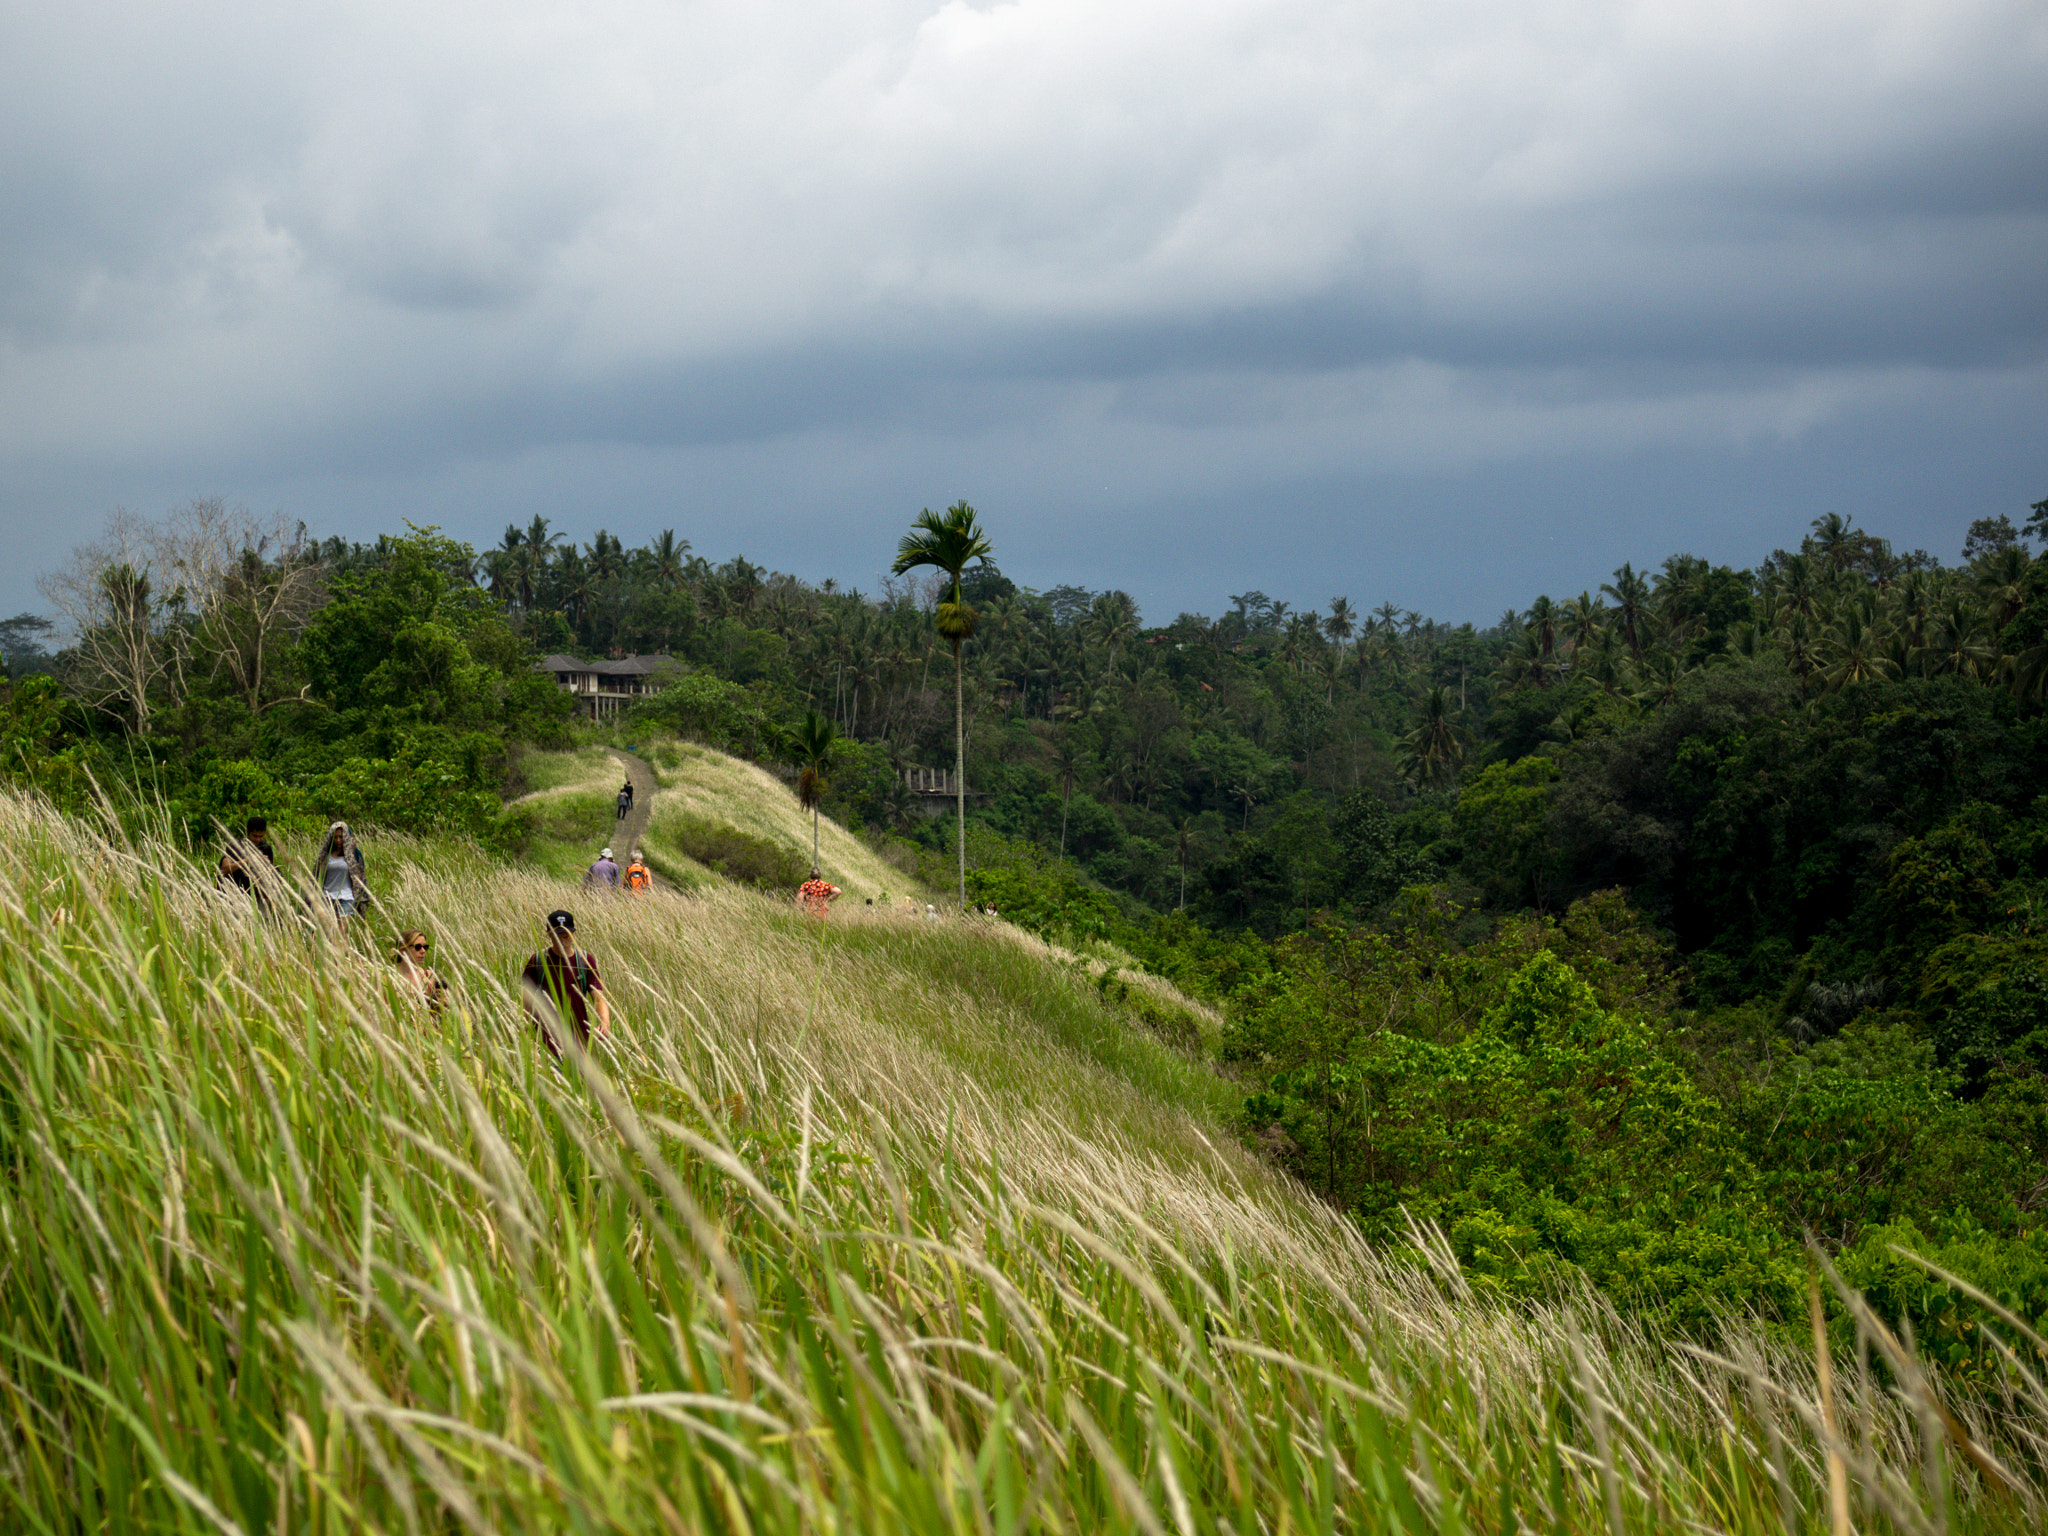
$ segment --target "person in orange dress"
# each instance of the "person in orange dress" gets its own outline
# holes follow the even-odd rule
[[[800,886],[797,894],[799,903],[809,914],[821,919],[825,917],[829,908],[829,903],[841,893],[840,888],[830,884],[822,879],[817,868],[812,867],[809,879]]]

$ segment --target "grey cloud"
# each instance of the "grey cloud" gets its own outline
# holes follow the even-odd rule
[[[764,463],[807,454],[813,483],[843,471],[895,494],[918,481],[877,454],[958,466],[1054,460],[1113,486],[1129,518],[1312,480],[1334,504],[1400,476],[1437,477],[1423,500],[1454,505],[1463,477],[1522,471],[1580,485],[1662,449],[1735,497],[1744,454],[1863,452],[1901,436],[1857,432],[1916,408],[1929,419],[2038,375],[2048,352],[2048,30],[2023,0],[1838,0],[1791,8],[1311,0],[808,4],[507,3],[480,12],[379,2],[314,10],[217,1],[197,8],[69,7],[0,22],[0,448],[24,482],[86,498],[111,485],[415,487],[429,501],[530,462]],[[1035,469],[1013,483],[1066,497],[1069,482]]]

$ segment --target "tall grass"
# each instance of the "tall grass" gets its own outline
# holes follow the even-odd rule
[[[1813,1363],[1736,1329],[1716,1352],[1687,1351],[1642,1333],[1590,1299],[1516,1310],[1473,1294],[1433,1236],[1382,1255],[1223,1135],[1227,1093],[1201,1066],[1127,1026],[1084,978],[996,928],[839,913],[822,926],[745,892],[602,902],[577,913],[621,1008],[614,1037],[558,1067],[539,1051],[508,983],[561,887],[418,844],[382,843],[384,920],[429,928],[458,1006],[436,1019],[406,1001],[380,952],[295,915],[268,920],[157,843],[125,844],[0,796],[0,943],[6,946],[0,1076],[0,1524],[30,1531],[1137,1531],[2038,1530],[2042,1503],[2031,1472],[2048,1410],[2026,1354],[1997,1402],[1947,1402],[1896,1339],[1817,1384]]]

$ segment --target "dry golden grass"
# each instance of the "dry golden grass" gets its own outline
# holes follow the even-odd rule
[[[1434,1233],[1384,1253],[1229,1137],[1230,1086],[1135,1028],[1074,968],[995,925],[840,912],[824,923],[742,890],[568,901],[621,1009],[612,1038],[559,1068],[539,1055],[511,982],[563,884],[436,844],[378,839],[380,914],[347,938],[282,903],[269,921],[157,840],[127,845],[0,794],[0,1086],[0,1227],[11,1245],[0,1278],[0,1505],[21,1528],[856,1531],[1709,1530],[2033,1531],[2043,1507],[2030,1477],[1989,1462],[2048,1425],[2048,1399],[2016,1373],[2002,1431],[1902,1363],[1889,1390],[1850,1364],[1829,1396],[1805,1358],[1736,1328],[1713,1359],[1643,1332],[1586,1295],[1520,1308],[1473,1293]],[[457,1006],[434,1021],[397,987],[382,935],[415,924],[430,931]]]
[[[761,767],[692,743],[665,743],[653,753],[659,786],[653,801],[653,828],[656,835],[682,817],[722,824],[789,849],[809,865],[812,849],[812,818],[799,804],[793,787]],[[871,899],[899,899],[916,891],[919,901],[926,898],[913,879],[882,860],[855,834],[824,816],[818,826],[818,863],[824,877],[843,888],[842,909]]]

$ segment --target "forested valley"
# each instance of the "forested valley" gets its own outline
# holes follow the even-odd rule
[[[581,545],[540,517],[483,552],[424,528],[354,544],[201,500],[154,523],[122,516],[41,583],[50,610],[0,622],[9,682],[0,720],[5,775],[72,811],[144,820],[200,845],[254,811],[303,839],[331,819],[471,840],[516,860],[524,831],[508,801],[524,747],[666,730],[782,766],[809,755],[829,813],[950,884],[957,831],[904,772],[952,768],[958,643],[969,899],[1075,952],[1114,958],[1098,982],[1142,1026],[1206,1050],[1243,1086],[1242,1134],[1378,1236],[1436,1222],[1470,1275],[1514,1295],[1545,1295],[1584,1276],[1628,1307],[1692,1330],[1729,1311],[1800,1318],[1810,1237],[1931,1355],[1964,1374],[1984,1367],[1979,1306],[1902,1253],[1925,1255],[2041,1328],[2048,1315],[2048,552],[2048,503],[1971,523],[1951,564],[1830,513],[1743,570],[1678,553],[1651,568],[1626,565],[1476,627],[1338,596],[1312,607],[1249,590],[1162,623],[1121,591],[1020,587],[1001,571],[1002,524],[957,584],[912,570],[871,594],[700,555],[671,531],[636,549],[602,529]],[[537,659],[659,653],[683,664],[672,682],[610,723],[583,725]],[[1220,1047],[1119,978],[1148,969],[1225,1011]]]

